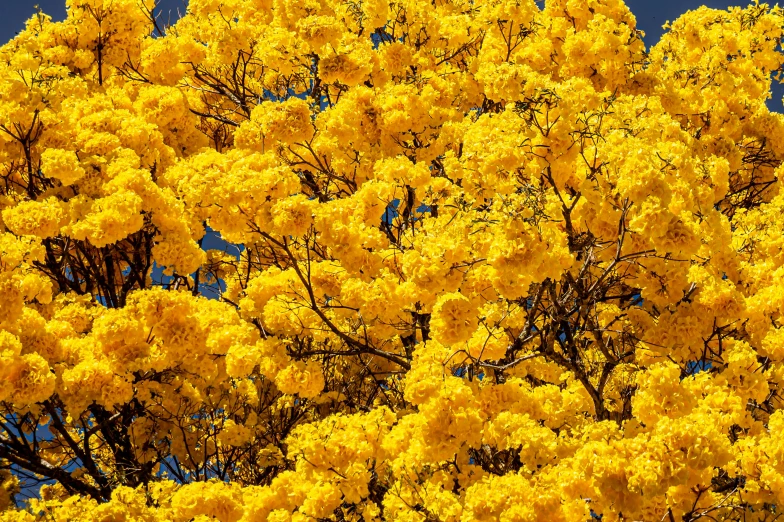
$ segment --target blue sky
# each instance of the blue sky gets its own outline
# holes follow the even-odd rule
[[[661,27],[667,20],[672,21],[685,12],[701,5],[706,5],[713,8],[724,9],[731,5],[740,5],[738,1],[732,2],[717,0],[626,0],[638,22],[638,27],[646,33],[645,41],[648,47],[657,42],[663,31]],[[64,18],[65,14],[65,0],[0,0],[2,4],[2,16],[0,16],[0,42],[5,42],[14,36],[23,26],[25,20],[34,13],[36,4],[46,13],[51,15],[56,20]],[[176,19],[177,10],[184,11],[187,0],[160,0],[158,10],[163,13],[172,13],[172,20]],[[784,94],[784,88],[775,85],[774,99],[770,103],[771,108],[784,112],[781,99]]]

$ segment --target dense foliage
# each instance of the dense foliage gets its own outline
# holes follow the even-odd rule
[[[632,14],[620,0],[414,0],[191,0],[184,16],[170,26],[155,15],[153,0],[68,0],[68,18],[56,24],[40,13],[0,53],[0,521],[419,521],[777,520],[784,504],[784,206],[784,117],[765,108],[783,59],[784,11],[761,4],[721,12],[703,7],[675,21],[658,45],[646,50]]]

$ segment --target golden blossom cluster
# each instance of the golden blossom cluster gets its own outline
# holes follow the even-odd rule
[[[0,55],[0,521],[219,522],[452,522],[777,520],[784,503],[784,311],[784,117],[765,106],[783,65],[784,10],[761,3],[722,11],[701,7],[672,23],[659,43],[646,49],[633,15],[621,0],[220,0],[191,0],[184,16],[168,27],[156,14],[154,0],[66,0],[68,17],[60,23],[38,13]]]

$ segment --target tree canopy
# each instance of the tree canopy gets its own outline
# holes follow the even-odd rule
[[[673,22],[659,43],[647,49],[633,15],[621,0],[260,0],[191,0],[183,17],[169,25],[156,14],[154,0],[67,0],[68,18],[58,23],[39,12],[0,54],[0,521],[443,522],[777,520],[784,504],[784,205],[784,117],[765,107],[783,63],[784,10],[759,3],[723,11],[702,7]]]

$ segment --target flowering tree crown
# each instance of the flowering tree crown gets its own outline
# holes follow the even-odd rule
[[[784,117],[765,106],[783,62],[784,11],[759,3],[722,12],[703,7],[676,20],[658,44],[647,50],[633,15],[621,0],[414,0],[191,0],[184,16],[168,27],[155,13],[153,0],[67,0],[68,17],[56,23],[39,13],[0,55],[0,521],[402,521],[419,522],[633,520],[775,520],[784,504],[784,420],[779,387],[784,383]]]

